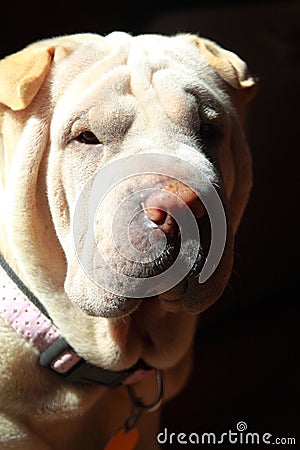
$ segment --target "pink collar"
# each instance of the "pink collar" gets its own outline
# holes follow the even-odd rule
[[[61,335],[59,330],[52,322],[46,311],[39,301],[26,287],[8,265],[0,254],[0,315],[15,331],[21,335],[29,342],[39,349],[41,353],[39,363],[44,367],[48,367],[58,374],[70,381],[91,384],[101,384],[109,387],[113,387],[123,384],[130,384],[138,382],[151,372],[153,369],[140,360],[132,367],[123,371],[117,372],[100,368],[89,363],[79,356],[69,345]]]

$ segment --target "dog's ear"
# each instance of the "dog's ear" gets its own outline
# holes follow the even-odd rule
[[[214,42],[203,38],[196,38],[197,45],[209,64],[227,84],[227,89],[235,108],[242,123],[244,120],[246,106],[251,99],[255,96],[257,85],[255,78],[250,75],[247,64],[236,54],[223,48]]]
[[[25,109],[32,101],[42,86],[45,79],[48,74],[53,61],[58,62],[74,51],[79,45],[88,40],[98,38],[94,35],[89,33],[83,33],[68,36],[64,36],[40,41],[30,45],[22,50],[8,56],[0,61],[0,104],[4,105],[15,111]]]
[[[198,46],[209,63],[228,84],[235,89],[242,90],[249,96],[253,95],[255,84],[256,84],[254,79],[250,74],[246,63],[241,58],[231,51],[224,49],[214,42],[203,38],[198,38],[197,41]]]
[[[26,108],[31,102],[41,87],[49,71],[54,54],[55,49],[53,46],[46,48],[34,48],[30,47],[8,56],[0,61],[0,102],[13,110],[20,110]]]

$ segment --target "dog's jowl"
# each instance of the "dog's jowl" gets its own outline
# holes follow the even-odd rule
[[[199,315],[220,297],[228,281],[232,269],[234,237],[248,199],[252,179],[250,155],[243,129],[246,106],[255,93],[255,83],[243,61],[235,54],[206,39],[187,34],[173,36],[151,35],[134,36],[116,31],[104,37],[94,34],[77,34],[37,42],[0,61],[1,184],[0,273],[0,448],[18,450],[96,450],[127,441],[131,448],[154,450],[158,444],[156,438],[159,428],[159,406],[181,390],[191,370],[191,349]]]

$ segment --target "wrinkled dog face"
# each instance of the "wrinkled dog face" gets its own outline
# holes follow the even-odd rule
[[[35,284],[37,266],[45,269],[46,279],[59,287],[63,286],[70,300],[89,315],[116,318],[129,314],[154,299],[168,311],[200,312],[214,302],[221,294],[228,280],[232,265],[233,237],[243,212],[251,185],[251,162],[241,123],[246,105],[252,95],[255,83],[248,73],[246,64],[234,54],[223,49],[213,42],[190,35],[170,37],[151,35],[132,37],[125,33],[112,33],[104,38],[98,35],[82,34],[41,41],[0,62],[0,102],[23,127],[16,152],[15,170],[26,173],[31,166],[31,175],[26,184],[14,179],[11,186],[10,217],[23,205],[22,214],[10,224],[12,244],[24,269]],[[35,259],[31,275],[27,258],[20,250],[24,247]],[[27,207],[37,200],[36,208]],[[31,244],[38,242],[38,251]]]
[[[51,127],[51,144],[48,169],[49,200],[55,228],[67,260],[65,289],[70,299],[89,314],[110,317],[119,317],[136,309],[142,299],[157,296],[165,306],[183,303],[187,309],[203,310],[218,297],[224,288],[230,274],[232,259],[232,234],[228,201],[234,188],[234,151],[247,151],[232,149],[232,134],[240,135],[238,145],[244,145],[239,123],[228,94],[224,88],[224,81],[199,50],[196,40],[181,36],[173,38],[154,36],[131,37],[124,34],[115,33],[102,40],[90,42],[81,46],[56,67],[52,80],[53,87],[54,111]],[[207,282],[200,284],[198,279],[212,245],[211,240],[218,232],[218,237]],[[223,220],[226,214],[227,218],[222,225],[213,222]]]

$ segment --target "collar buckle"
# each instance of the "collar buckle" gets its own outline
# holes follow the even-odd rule
[[[127,369],[120,371],[113,371],[101,368],[90,363],[83,359],[78,357],[74,351],[62,336],[43,352],[41,353],[39,362],[42,367],[47,367],[68,381],[85,384],[94,384],[103,385],[107,387],[112,388],[119,386],[121,384],[127,384],[126,381],[140,371],[150,372],[154,369],[147,365],[144,361],[140,360],[133,366]]]

